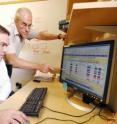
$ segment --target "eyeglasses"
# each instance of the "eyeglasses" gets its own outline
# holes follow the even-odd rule
[[[32,24],[27,24],[24,22],[22,22],[20,23],[23,28],[27,28],[28,26],[29,30],[32,26]]]
[[[7,43],[1,42],[0,43],[0,48],[7,47],[9,45]]]

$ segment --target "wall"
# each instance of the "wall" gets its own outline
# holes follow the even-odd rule
[[[37,31],[39,27],[40,30],[46,30],[52,33],[60,33],[60,31],[58,29],[58,24],[59,20],[65,19],[66,12],[67,0],[46,0],[48,1],[44,1],[25,3],[16,4],[6,5],[0,5],[0,24],[4,25],[9,24],[13,22],[14,15],[17,9],[17,8],[21,7],[25,7],[30,8],[33,14],[33,29],[34,27]],[[26,48],[28,48],[27,44],[26,47],[25,45],[20,55],[21,58],[24,58],[31,61],[35,62],[35,55],[37,55],[39,59],[38,60],[39,62],[43,62],[43,59],[46,63],[47,61],[51,64],[55,66],[60,66],[60,61],[56,61],[54,62],[50,61],[53,59],[53,61],[55,60],[59,60],[61,57],[61,52],[63,44],[63,42],[61,41],[56,40],[55,42],[51,42],[51,49],[55,50],[54,47],[58,45],[59,50],[57,48],[55,53],[51,56],[53,58],[51,60],[49,56],[48,58],[46,54],[45,57],[46,58],[42,58],[43,55],[39,54],[36,54],[32,56],[28,56],[31,54],[28,54],[29,49]],[[33,77],[34,71],[30,70],[16,69],[14,69],[12,78],[13,88],[14,90],[15,88],[15,84],[17,81],[22,83],[23,85]],[[48,43],[47,41],[46,46]],[[57,57],[58,54],[58,59]],[[35,41],[34,39],[33,41]],[[56,45],[55,43],[56,41]],[[53,56],[54,54],[54,58]]]

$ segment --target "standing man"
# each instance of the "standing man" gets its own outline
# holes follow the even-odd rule
[[[8,76],[6,66],[4,61],[3,58],[6,52],[7,47],[9,44],[8,39],[9,41],[9,33],[5,28],[0,25],[0,103],[4,101],[9,95],[11,91],[11,85],[10,80]]]
[[[10,33],[10,38],[9,36],[10,43],[6,56],[6,62],[9,64],[13,65],[13,67],[15,67],[27,69],[32,69],[39,70],[43,72],[47,72],[53,69],[53,68],[48,65],[40,64],[38,64],[32,63],[23,59],[19,58],[18,59],[18,55],[21,49],[25,42],[23,41],[26,39],[30,39],[35,38],[41,40],[47,40],[62,39],[66,36],[61,34],[55,35],[57,34],[52,34],[45,32],[36,32],[31,29],[32,23],[32,15],[31,11],[27,8],[19,8],[16,13],[14,21],[14,24],[10,25],[9,29],[8,29]]]

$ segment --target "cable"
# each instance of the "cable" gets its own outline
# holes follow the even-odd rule
[[[80,115],[73,115],[66,113],[54,110],[51,109],[45,106],[42,107],[45,108],[53,112],[58,113],[69,116],[74,117],[81,117],[89,114],[93,112],[97,107],[96,105],[90,112]]]
[[[85,121],[81,122],[79,122],[72,120],[67,120],[55,118],[48,117],[43,119],[40,121],[34,124],[39,124],[46,120],[50,119],[51,120],[63,121],[68,122],[68,121],[78,124],[83,124],[89,121],[94,117],[98,115],[98,114],[91,116],[90,118]],[[53,112],[62,114],[67,115],[73,117],[81,117],[89,114],[95,110],[97,106],[96,106],[89,112],[85,114],[77,116],[75,115],[68,114],[66,113],[53,110],[45,106],[42,107],[45,108]]]
[[[92,116],[88,119],[82,122],[78,122],[73,120],[68,120],[56,118],[47,117],[36,123],[34,124],[39,124],[47,120],[53,120],[62,121],[69,122],[67,121],[72,122],[76,124],[83,124],[89,121],[94,117],[98,115],[100,115],[98,114],[100,113],[96,114]],[[54,110],[51,109],[45,106],[42,107],[45,108],[53,112],[58,113],[69,116],[74,117],[81,117],[89,114],[95,110],[97,106],[96,106],[89,112],[82,115],[80,115],[78,116],[69,114],[62,112]]]
[[[101,116],[101,111],[104,109],[101,108],[99,112],[99,117],[104,120],[108,120],[108,118],[106,116],[102,115]]]
[[[117,124],[117,121],[115,119],[111,118],[109,118],[101,114],[101,113],[103,109],[100,109],[99,113],[99,117],[104,120],[109,121],[116,122]]]
[[[50,120],[65,121],[65,122],[68,122],[69,121],[69,122],[72,122],[76,124],[83,124],[91,120],[92,118],[94,118],[95,116],[99,116],[100,118],[106,120],[106,121],[112,121],[116,123],[116,120],[115,119],[112,119],[112,118],[110,119],[107,117],[101,114],[101,112],[103,109],[100,109],[100,110],[98,114],[95,114],[88,119],[82,122],[78,122],[73,120],[65,120],[65,119],[59,119],[59,118],[51,118],[51,117],[48,117],[41,120],[42,120],[34,124],[39,124],[45,121],[50,119]],[[61,114],[64,114],[69,116],[72,116],[72,117],[79,117],[79,116],[75,116],[75,115],[70,115],[70,114],[67,114],[62,112],[55,111],[48,108],[46,107],[45,108],[49,109],[50,111],[56,112],[56,113],[61,113]],[[85,115],[89,113],[87,113],[83,115],[80,115],[80,117]],[[97,107],[95,106],[95,108],[93,108],[93,110]],[[90,113],[90,112],[89,112]]]
[[[89,121],[94,117],[98,115],[98,114],[91,116],[90,118],[85,121],[81,122],[79,122],[72,120],[67,120],[55,118],[48,117],[43,119],[40,121],[34,124],[39,124],[45,121],[46,120],[50,120],[48,119],[53,120],[62,121],[69,122],[67,121],[72,122],[78,124],[83,124]]]
[[[67,121],[72,122],[76,124],[83,124],[89,121],[96,116],[98,116],[102,119],[107,121],[111,121],[116,122],[116,120],[111,118],[110,120],[108,117],[107,117],[101,114],[101,111],[104,109],[99,109],[101,110],[97,113],[99,114],[95,114],[88,119],[82,122],[78,122],[73,120],[68,120],[56,118],[47,117],[36,123],[34,124],[39,124],[47,120],[53,120],[62,121],[69,122]],[[77,115],[73,115],[66,113],[54,110],[51,109],[45,106],[42,107],[45,108],[53,112],[58,113],[69,116],[74,117],[80,117],[84,116],[89,114],[95,110],[97,106],[96,106],[89,112],[82,115],[78,115],[78,116]]]
[[[72,120],[67,120],[55,118],[46,117],[48,118],[45,118],[40,121],[34,124],[38,124],[41,123],[46,120],[52,120],[63,121],[68,122],[69,121],[77,124],[81,124],[77,122]]]

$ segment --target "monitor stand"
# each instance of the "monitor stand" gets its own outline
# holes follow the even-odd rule
[[[89,104],[85,103],[82,99],[82,97],[81,97],[77,95],[78,96],[75,95],[71,97],[69,97],[71,98],[67,97],[67,102],[73,107],[79,110],[86,112],[90,112],[94,107],[94,105],[90,103]]]

